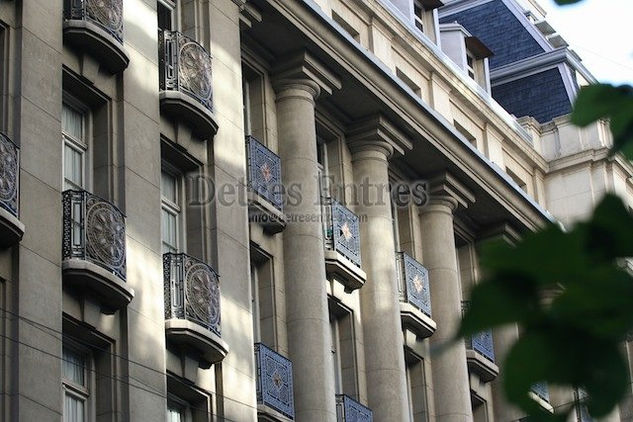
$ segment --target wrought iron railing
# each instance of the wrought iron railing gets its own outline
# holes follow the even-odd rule
[[[269,149],[255,138],[247,135],[246,139],[248,163],[248,182],[249,188],[270,203],[276,208],[281,211],[283,207],[281,172],[281,162],[280,157]]]
[[[257,373],[257,397],[258,403],[265,405],[281,413],[291,419],[294,419],[293,375],[292,372],[292,362],[261,343],[255,343],[255,353]]]
[[[163,259],[165,319],[184,319],[198,324],[219,336],[221,332],[219,279],[217,274],[210,266],[195,258],[183,253],[165,253]]]
[[[361,267],[360,242],[360,219],[349,209],[337,201],[331,198],[322,198],[325,239],[326,248],[330,250],[334,250],[351,261],[354,265]]]
[[[549,393],[548,384],[545,382],[540,382],[533,385],[532,385],[531,389],[534,394],[542,399],[547,402],[549,402]]]
[[[64,8],[65,18],[68,20],[88,20],[96,24],[117,39],[121,43],[123,40],[123,0],[64,0]]]
[[[189,37],[177,31],[161,30],[159,33],[160,89],[178,91],[187,94],[199,102],[209,110],[213,111],[212,90],[212,67],[211,56],[201,44]]]
[[[63,243],[62,247],[63,259],[82,259],[96,264],[113,273],[123,280],[126,280],[126,257],[125,216],[117,207],[108,201],[86,191],[68,190],[62,193],[63,217]]]
[[[494,363],[495,361],[493,334],[491,329],[477,333],[471,336],[465,337],[466,347],[476,352],[485,358]],[[462,301],[462,312],[464,313],[468,308],[470,303],[467,301]]]
[[[419,262],[405,252],[396,252],[396,260],[398,276],[398,283],[400,296],[400,300],[412,304],[428,316],[431,317],[431,302],[429,282],[428,270]]]
[[[19,148],[5,135],[0,132],[0,207],[5,209],[15,216],[18,217],[18,203],[19,181]]]
[[[337,413],[337,422],[373,422],[373,411],[354,400],[350,397],[344,394],[336,395]]]

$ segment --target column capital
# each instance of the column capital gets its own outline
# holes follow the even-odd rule
[[[395,152],[402,154],[407,150],[412,149],[412,143],[407,138],[405,134],[381,114],[378,114],[359,121],[350,126],[346,137],[348,146],[355,157],[360,153],[368,151],[378,152],[384,155],[388,159],[393,156]]]
[[[302,89],[312,93],[314,100],[323,93],[332,94],[333,90],[342,88],[342,84],[339,78],[309,53],[304,50],[292,54],[280,60],[278,65],[273,68],[273,87],[278,93],[288,89]]]
[[[450,172],[444,172],[429,179],[429,203],[420,209],[420,213],[424,213],[426,208],[432,207],[434,205],[441,205],[448,206],[453,211],[460,207],[467,208],[470,204],[474,203],[476,199],[473,193],[459,181]]]

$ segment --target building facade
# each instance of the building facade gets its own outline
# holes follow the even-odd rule
[[[570,125],[568,115],[575,92],[592,77],[549,27],[536,4],[502,0],[458,0],[445,5],[439,0],[17,0],[0,2],[0,130],[0,326],[2,421],[315,421],[510,422],[526,416],[505,402],[499,385],[500,361],[519,334],[517,326],[488,331],[436,352],[454,334],[472,287],[481,278],[476,247],[491,237],[512,242],[556,219],[568,225],[588,214],[604,192],[615,191],[633,208],[632,165],[620,157],[607,155],[611,140],[605,121],[581,130]],[[536,384],[532,396],[550,411],[583,392],[560,391]],[[633,421],[631,398],[605,420]],[[574,417],[583,421],[589,418],[580,407]],[[541,90],[541,85],[559,87],[555,94]],[[633,343],[622,345],[632,361]]]

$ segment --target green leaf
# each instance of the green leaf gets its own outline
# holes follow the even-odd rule
[[[571,119],[572,123],[582,127],[586,126],[600,119],[607,118],[611,119],[610,126],[614,143],[612,150],[613,153],[620,151],[629,159],[633,160],[633,87],[628,85],[616,86],[605,84],[593,84],[581,88],[575,101]]]

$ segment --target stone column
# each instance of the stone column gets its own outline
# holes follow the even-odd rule
[[[402,138],[393,127],[380,117],[358,125],[348,138],[351,151],[355,186],[357,192],[356,213],[361,216],[360,233],[363,268],[367,275],[367,281],[360,291],[361,317],[363,326],[368,402],[376,422],[408,421],[408,411],[402,329],[400,320],[399,299],[396,280],[395,253],[389,190],[388,161],[398,140]]]
[[[297,200],[288,196],[284,211],[291,217],[283,235],[288,342],[289,354],[293,364],[295,404],[295,421],[327,422],[336,420],[335,394],[331,356],[323,236],[318,178],[315,118],[315,100],[323,90],[330,86],[322,79],[316,78],[314,73],[304,74],[305,65],[314,61],[303,53],[299,58],[289,61],[289,67],[279,71],[275,82],[280,155],[282,162],[282,179],[286,189],[300,188],[301,198]],[[293,216],[305,218],[293,220]]]
[[[494,346],[496,361],[500,369],[500,375],[491,384],[493,396],[493,403],[495,420],[504,421],[516,421],[527,415],[515,406],[509,403],[506,397],[503,385],[503,372],[504,370],[503,363],[511,347],[519,338],[518,326],[515,324],[511,324],[494,329],[493,333],[494,341]]]
[[[461,302],[462,298],[456,252],[453,218],[453,213],[459,205],[466,206],[468,199],[475,199],[449,175],[444,175],[432,184],[429,203],[420,209],[424,264],[429,274],[433,318],[437,324],[438,329],[431,338],[432,346],[443,346],[453,338],[458,328],[461,317]],[[469,422],[473,419],[470,396],[469,379],[464,340],[460,340],[449,347],[443,348],[432,357],[432,370],[436,416],[438,422]]]

